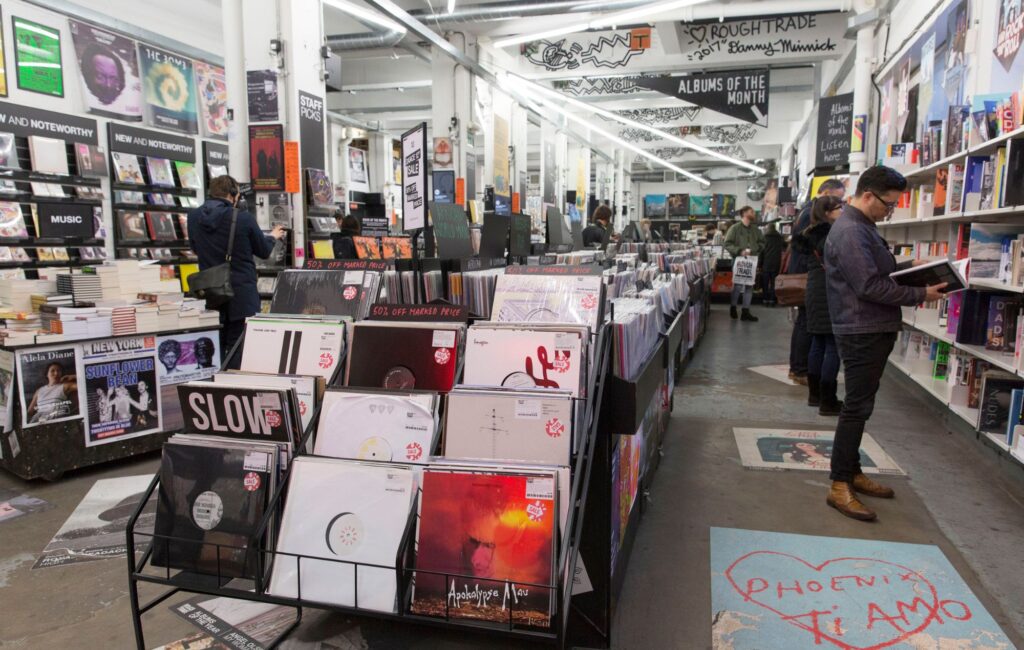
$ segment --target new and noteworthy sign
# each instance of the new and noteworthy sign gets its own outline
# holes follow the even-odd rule
[[[851,138],[853,130],[853,93],[821,98],[818,109],[815,168],[820,168],[841,166],[848,163],[848,157],[851,151]]]
[[[178,161],[195,163],[196,159],[195,139],[189,137],[177,136],[162,132],[152,131],[110,122],[108,126],[108,131],[111,151],[153,157],[167,158]]]
[[[638,85],[741,120],[762,126],[768,126],[768,106],[769,70],[744,70],[698,73],[680,77],[639,77],[635,80]]]
[[[11,133],[20,136],[41,136],[59,139],[70,142],[98,145],[97,124],[95,120],[40,109],[8,102],[0,102],[0,131]]]

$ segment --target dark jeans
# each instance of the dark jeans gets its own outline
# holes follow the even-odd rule
[[[808,357],[810,345],[810,336],[806,329],[806,309],[803,307],[798,307],[798,316],[794,324],[791,339],[790,358],[789,362],[790,366],[790,371],[797,375],[806,375],[808,370]]]
[[[811,343],[808,358],[808,374],[820,376],[821,381],[836,382],[840,365],[840,361],[834,336],[830,334],[811,334]]]
[[[894,346],[897,336],[895,332],[847,335],[835,335],[837,347],[845,369],[845,394],[844,403],[836,428],[831,461],[831,480],[851,482],[855,475],[861,472],[859,448],[866,422],[873,412],[875,398],[888,357]]]
[[[245,320],[227,320],[222,311],[222,328],[220,332],[221,353],[224,359],[227,360],[232,348],[244,332],[245,326]],[[238,367],[236,362],[232,367]]]
[[[766,303],[776,303],[777,301],[775,290],[775,280],[778,273],[776,272],[763,271],[761,279],[762,280],[763,302]]]

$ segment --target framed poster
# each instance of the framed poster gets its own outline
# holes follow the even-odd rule
[[[200,133],[204,137],[227,140],[229,123],[228,118],[226,81],[224,68],[197,60],[194,62],[195,78],[200,117]]]
[[[249,125],[250,174],[253,191],[285,191],[284,172],[284,152],[283,127],[280,123],[270,125]]]
[[[350,182],[357,184],[364,184],[368,183],[368,179],[366,159],[366,151],[355,147],[348,146],[348,154],[350,177]]]
[[[169,52],[140,43],[139,48],[139,55],[142,72],[144,98],[148,124],[153,126],[182,133],[193,134],[198,133],[198,125],[195,82],[193,75],[193,64],[191,59],[175,53]]]
[[[277,73],[273,70],[248,70],[247,75],[247,102],[249,122],[270,122],[277,121],[279,116],[278,107],[278,94]]]
[[[64,97],[60,34],[58,29],[39,24],[16,17],[12,17],[12,25],[15,42],[16,76],[19,89],[59,97]]]
[[[89,24],[69,19],[69,25],[76,54],[85,107],[89,113],[132,122],[140,122],[143,118],[142,88],[135,42],[128,38],[100,29]]]

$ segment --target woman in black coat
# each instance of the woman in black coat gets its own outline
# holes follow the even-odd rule
[[[777,300],[775,292],[775,280],[780,271],[782,255],[785,244],[784,238],[778,232],[774,223],[769,223],[766,229],[764,247],[761,253],[762,283],[762,301],[767,306],[773,306],[777,304]]]
[[[819,406],[819,415],[839,415],[843,403],[837,399],[838,377],[840,360],[832,330],[827,297],[825,270],[823,264],[824,247],[832,224],[841,212],[842,200],[825,194],[815,200],[812,207],[810,227],[793,236],[793,247],[806,255],[808,269],[805,301],[807,330],[811,337],[811,345],[808,357],[808,405]]]

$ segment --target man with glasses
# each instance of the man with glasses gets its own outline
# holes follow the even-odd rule
[[[876,165],[861,173],[855,195],[844,207],[840,217],[832,226],[826,242],[824,259],[829,309],[839,354],[844,366],[846,394],[836,430],[831,461],[831,486],[826,502],[845,515],[859,520],[873,520],[877,515],[858,500],[856,493],[882,498],[893,498],[893,490],[866,477],[861,471],[859,449],[866,421],[870,417],[887,359],[902,327],[901,307],[940,299],[945,283],[924,288],[899,286],[889,275],[909,262],[899,266],[875,225],[891,214],[907,184],[903,176],[891,168]]]

